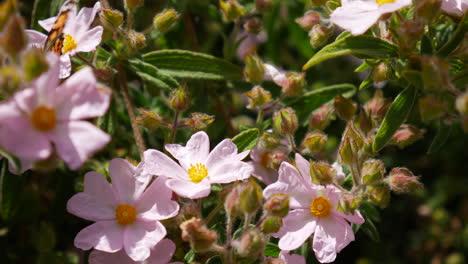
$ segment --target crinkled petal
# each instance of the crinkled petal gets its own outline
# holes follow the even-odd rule
[[[105,88],[96,88],[97,83],[91,68],[90,67],[86,67],[75,73],[56,89],[57,100],[56,111],[57,119],[62,120],[75,120],[92,118],[104,115],[109,106],[110,98],[110,91]]]
[[[130,204],[132,205],[140,198],[149,182],[150,178],[147,174],[143,173],[143,169],[140,167],[136,167],[126,160],[124,159],[116,158],[111,160],[109,166],[109,172],[111,176],[112,182],[112,186],[115,194],[120,204]]]
[[[227,183],[232,182],[238,180],[243,180],[249,178],[253,170],[252,166],[245,162],[239,161],[225,161],[220,164],[216,164],[216,166],[212,167],[208,167],[208,176],[211,183]]]
[[[336,258],[337,253],[338,253],[352,241],[354,240],[354,234],[350,226],[344,219],[337,217],[321,218],[317,226],[314,237],[313,242],[313,249],[318,260],[322,263],[328,263],[333,262]]]
[[[335,210],[334,209],[333,213],[336,217],[340,217],[343,218],[352,223],[361,225],[362,224],[366,221],[365,220],[359,211],[356,210],[354,214],[345,214],[342,212]]]
[[[354,35],[359,35],[365,33],[371,26],[375,24],[381,15],[381,13],[378,7],[378,4],[374,2],[357,0],[358,1],[347,1],[346,6],[343,2],[343,6],[336,8],[330,16],[330,21],[335,24],[350,32]]]
[[[195,183],[187,180],[169,179],[166,184],[169,188],[175,192],[180,196],[192,199],[196,199],[208,196],[211,191],[211,186],[209,180],[206,178],[199,183]]]
[[[83,229],[79,232],[75,238],[74,243],[75,247],[79,248],[83,250],[88,250],[94,247],[95,249],[107,252],[115,252],[123,248],[123,227],[115,221],[101,221],[93,224]]]
[[[163,153],[157,150],[149,149],[144,152],[144,159],[145,161],[144,166],[144,170],[148,173],[154,175],[159,175],[164,176],[169,178],[173,178],[183,180],[188,180],[188,176],[186,171],[178,164],[173,160]]]
[[[89,172],[85,174],[84,183],[84,191],[76,194],[67,201],[67,211],[81,218],[92,221],[114,220],[116,212],[117,202],[114,196],[113,191],[110,185],[102,174],[95,172]]]
[[[176,244],[175,246],[174,242],[169,239],[164,239],[159,242],[159,243],[155,245],[151,251],[151,256],[147,259],[147,263],[152,264],[167,264],[172,258],[176,249]]]
[[[278,258],[286,262],[283,264],[306,264],[305,258],[303,256],[295,254],[289,254],[289,252],[287,251],[281,251],[279,256],[280,257]]]
[[[179,208],[179,204],[171,199],[172,197],[172,190],[167,187],[166,184],[167,179],[163,176],[159,176],[146,190],[140,198],[136,201],[135,206],[136,210],[142,213],[138,216],[145,219],[154,220],[160,220],[169,218],[173,217],[178,214]]]
[[[67,164],[70,169],[74,170],[79,168],[91,155],[105,146],[110,140],[110,136],[90,123],[83,121],[73,121],[69,122],[63,122],[56,125],[56,127],[51,135],[52,140],[55,144],[58,154]]]
[[[99,44],[100,44],[102,39],[103,29],[101,26],[98,26],[84,33],[77,41],[77,48],[73,51],[74,53],[81,52],[87,52],[94,51]]]
[[[170,154],[176,158],[184,169],[188,169],[190,166],[190,164],[201,163],[205,163],[207,159],[209,152],[210,145],[208,136],[205,132],[201,131],[192,135],[185,147],[177,144],[169,144],[165,145],[165,148]]]
[[[280,249],[285,250],[293,250],[301,246],[311,235],[315,231],[316,225],[316,220],[314,216],[306,209],[300,209],[296,210],[290,211],[288,215],[283,219],[283,226],[279,232],[281,236],[278,245]]]
[[[158,243],[166,234],[166,230],[164,226],[158,221],[151,223],[142,223],[137,221],[133,224],[126,227],[124,231],[124,242],[123,242],[125,251],[129,257],[135,261],[143,261],[147,259],[150,255],[150,249]]]

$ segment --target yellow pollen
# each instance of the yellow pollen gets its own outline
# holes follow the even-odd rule
[[[118,206],[116,210],[116,218],[118,223],[122,225],[127,225],[131,224],[135,221],[136,217],[136,211],[134,207],[130,205],[126,204],[122,204]]]
[[[197,163],[195,164],[191,164],[189,169],[188,170],[188,174],[190,178],[193,182],[198,183],[208,176],[208,171],[205,165],[201,163]]]
[[[310,207],[310,212],[315,216],[323,217],[327,217],[330,214],[331,210],[331,205],[329,201],[325,198],[323,197],[319,197],[315,199],[314,199],[311,204]]]
[[[56,119],[55,112],[54,110],[44,106],[40,106],[32,113],[31,120],[35,128],[41,131],[49,131],[53,129],[55,127],[56,123]]]
[[[62,54],[64,54],[73,50],[77,48],[77,44],[75,40],[71,35],[67,34],[66,34],[64,38],[64,40],[62,50]]]
[[[376,0],[376,3],[380,5],[386,4],[388,3],[392,3],[396,1],[397,0]]]

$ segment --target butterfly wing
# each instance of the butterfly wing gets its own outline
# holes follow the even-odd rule
[[[44,47],[45,51],[52,51],[59,55],[62,55],[62,49],[64,40],[64,36],[63,32],[71,11],[75,9],[78,1],[76,0],[69,0],[64,3],[54,24],[50,30],[47,37]]]

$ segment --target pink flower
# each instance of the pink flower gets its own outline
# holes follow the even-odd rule
[[[283,227],[275,236],[280,237],[278,246],[283,250],[293,250],[299,247],[314,233],[313,249],[318,260],[322,263],[328,263],[334,261],[337,253],[354,240],[354,233],[347,221],[358,224],[362,224],[364,220],[358,211],[354,215],[344,213],[338,210],[338,204],[341,193],[337,188],[331,185],[325,186],[316,185],[311,182],[310,169],[310,163],[300,155],[296,154],[296,163],[297,169],[287,162],[282,163],[279,170],[279,180],[265,189],[263,194],[266,197],[276,193],[282,193],[291,194],[290,203],[291,212],[283,219]]]
[[[237,50],[237,55],[239,59],[243,60],[246,56],[256,52],[257,48],[257,46],[267,41],[267,34],[263,31],[257,34],[250,33],[246,31],[242,30],[241,30],[237,36],[235,41],[240,41],[240,43]]]
[[[306,264],[305,258],[303,256],[295,254],[289,254],[289,252],[287,251],[281,251],[279,257],[279,259],[284,261],[284,264]]]
[[[151,254],[146,261],[134,261],[128,257],[124,250],[121,250],[115,253],[110,253],[102,251],[97,250],[93,250],[89,256],[89,264],[107,264],[111,263],[126,264],[141,264],[145,263],[150,264],[168,264],[172,257],[175,251],[176,247],[172,241],[168,239],[163,239],[156,244],[151,250]],[[182,264],[182,262],[174,262],[173,264]]]
[[[90,67],[86,67],[76,73],[60,85],[58,75],[59,71],[58,58],[55,54],[48,54],[50,70],[31,83],[27,88],[16,93],[14,97],[0,105],[0,146],[23,160],[31,162],[48,158],[54,148],[57,152],[59,157],[64,160],[71,169],[77,169],[95,152],[105,146],[111,140],[108,135],[88,122],[82,121],[84,119],[92,118],[104,115],[109,105],[110,91],[106,88],[96,86],[96,80]]]
[[[276,67],[270,64],[265,63],[264,65],[265,67],[265,74],[264,79],[267,80],[271,80],[277,84],[277,85],[282,87],[285,85],[286,85],[287,80],[286,73],[285,71],[277,69]]]
[[[442,0],[442,4],[441,9],[446,12],[457,16],[463,16],[466,11],[468,8],[468,0]]]
[[[382,15],[394,12],[407,6],[411,5],[412,1],[410,0],[342,0],[342,6],[334,10],[330,17],[330,21],[355,35],[359,35],[364,33],[373,25],[377,22]]]
[[[67,203],[67,211],[84,219],[96,222],[80,231],[77,235],[74,242],[76,247],[86,251],[92,248],[106,252],[113,253],[123,249],[130,258],[135,261],[143,261],[150,256],[150,250],[166,236],[166,230],[159,220],[174,217],[178,212],[179,206],[176,202],[171,200],[172,192],[165,186],[166,178],[160,176],[146,189],[152,177],[142,171],[142,163],[136,168],[124,159],[112,159],[108,168],[112,181],[112,185],[108,183],[104,176],[96,172],[89,172],[85,175],[84,184],[84,191],[73,196]]]
[[[286,138],[281,140],[281,144],[275,149],[267,149],[263,148],[259,143],[251,150],[250,155],[252,161],[248,162],[253,168],[252,175],[259,179],[268,185],[278,180],[278,173],[277,168],[281,162],[286,160],[289,152],[289,144]]]
[[[89,52],[95,50],[102,40],[103,29],[100,25],[90,29],[90,27],[97,13],[101,11],[101,6],[99,1],[97,1],[93,8],[82,8],[78,14],[76,14],[76,8],[73,8],[69,11],[67,21],[63,31],[64,40],[60,58],[60,78],[65,78],[70,75],[72,66],[70,57],[79,52]],[[46,35],[34,30],[26,30],[31,45],[33,46],[44,47],[47,37]],[[38,22],[48,33],[56,21],[58,17],[52,17]]]
[[[145,170],[149,173],[155,175],[161,175],[170,178],[167,182],[167,186],[179,195],[183,197],[194,199],[208,196],[211,190],[211,184],[216,183],[227,183],[248,178],[253,170],[247,163],[240,161],[248,155],[249,150],[238,154],[237,146],[230,139],[226,139],[221,142],[210,152],[210,145],[208,136],[204,131],[193,134],[185,147],[177,144],[169,144],[164,147],[169,153],[179,161],[179,164],[161,152],[153,149],[148,150],[144,152],[145,166]]]

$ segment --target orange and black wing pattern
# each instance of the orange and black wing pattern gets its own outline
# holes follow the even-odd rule
[[[63,31],[69,17],[70,11],[76,8],[77,0],[69,0],[64,3],[54,24],[48,34],[47,39],[43,48],[47,51],[52,51],[59,55],[62,55],[62,49],[64,40],[64,36]]]

